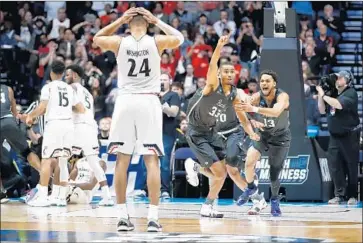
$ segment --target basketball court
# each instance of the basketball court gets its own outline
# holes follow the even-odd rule
[[[163,200],[159,208],[160,221],[163,226],[163,233],[146,233],[147,201],[143,199],[137,200],[129,199],[128,208],[131,219],[135,226],[135,231],[127,233],[117,233],[116,228],[118,214],[115,213],[116,207],[98,207],[96,199],[89,205],[69,205],[63,208],[58,207],[40,208],[29,207],[20,201],[11,201],[1,206],[1,242],[362,242],[362,205],[356,206],[298,203],[282,203],[283,216],[278,218],[270,217],[270,208],[265,209],[260,216],[250,216],[246,214],[250,204],[240,207],[236,206],[232,200],[222,198],[218,202],[220,211],[225,213],[225,218],[219,219],[200,218],[199,210],[204,199],[177,199]]]

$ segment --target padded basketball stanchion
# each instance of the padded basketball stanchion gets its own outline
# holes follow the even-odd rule
[[[322,184],[323,173],[330,173],[325,167],[322,170],[319,165],[319,159],[315,150],[315,139],[311,140],[307,137],[307,125],[305,112],[306,108],[305,101],[301,65],[301,54],[300,43],[298,38],[297,19],[296,12],[292,9],[286,9],[286,38],[274,38],[274,9],[264,9],[264,38],[261,56],[261,63],[260,70],[270,69],[274,71],[278,74],[278,81],[277,86],[289,94],[290,98],[290,127],[292,135],[292,140],[288,158],[285,163],[284,168],[280,175],[281,185],[286,191],[286,200],[326,200],[330,198],[326,194],[328,189]],[[267,157],[262,157],[260,165],[260,172],[258,173],[261,179],[259,185],[259,190],[265,193],[267,199],[270,195],[269,169]],[[234,195],[235,200],[240,195],[240,191],[235,186]],[[330,175],[324,174],[324,180],[330,180],[323,183],[331,183]],[[323,160],[327,161],[325,154],[320,153]]]

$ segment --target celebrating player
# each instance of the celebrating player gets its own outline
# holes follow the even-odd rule
[[[251,99],[252,103],[241,103],[235,105],[236,110],[255,113],[254,120],[250,122],[256,127],[260,129],[259,133],[261,137],[261,141],[254,141],[252,145],[247,152],[246,164],[245,171],[248,184],[248,189],[244,191],[237,201],[237,205],[242,205],[248,201],[249,197],[257,191],[257,187],[254,183],[255,170],[254,170],[256,162],[260,159],[262,152],[268,152],[268,162],[270,166],[271,196],[271,214],[274,216],[280,216],[281,214],[278,195],[280,187],[279,174],[282,169],[290,148],[291,135],[289,125],[289,95],[285,92],[277,87],[277,74],[270,70],[263,70],[260,75],[260,92],[254,94]]]

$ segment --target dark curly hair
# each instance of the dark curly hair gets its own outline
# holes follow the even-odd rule
[[[262,71],[261,72],[259,78],[260,80],[262,76],[263,75],[265,74],[271,76],[276,83],[278,82],[278,77],[277,73],[271,70],[267,69]]]

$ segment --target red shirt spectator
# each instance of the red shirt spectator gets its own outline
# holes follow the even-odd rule
[[[194,76],[198,78],[202,77],[205,78],[206,78],[209,66],[209,57],[208,57],[206,52],[204,51],[202,52],[201,52],[194,58],[192,60],[191,64],[193,65],[194,69]]]
[[[167,73],[173,78],[175,77],[176,69],[176,65],[177,61],[173,58],[173,61],[170,57],[168,53],[163,53],[161,57],[161,65],[160,63],[161,68],[161,72],[163,72]]]
[[[177,2],[171,1],[164,1],[162,2],[164,6],[163,11],[165,14],[170,15],[176,8]]]
[[[240,74],[242,69],[242,65],[240,64],[236,64],[234,65],[235,71],[235,76],[236,74],[235,79],[235,84],[236,86],[239,80],[240,76]]]

